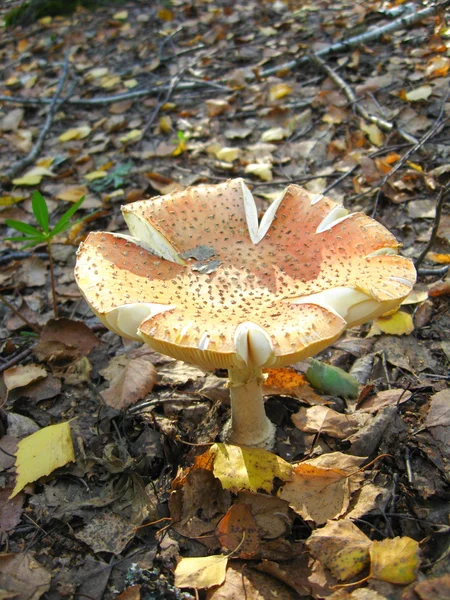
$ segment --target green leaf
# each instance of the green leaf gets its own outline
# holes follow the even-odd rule
[[[306,378],[311,385],[327,394],[351,398],[357,398],[359,393],[359,385],[357,380],[340,368],[322,363],[311,358],[309,367],[306,373]]]
[[[42,243],[47,241],[47,240],[43,234],[39,237],[35,236],[16,236],[4,238],[5,241],[22,242],[32,242],[36,244]]]
[[[32,197],[32,209],[37,221],[45,233],[48,233],[49,229],[49,215],[48,208],[46,202],[44,198],[39,191],[35,190]]]
[[[21,221],[6,219],[5,222],[6,225],[23,233],[28,234],[35,237],[43,235],[41,231],[34,227],[28,224]]]
[[[72,217],[84,201],[85,197],[83,196],[66,211],[51,230],[50,232],[50,236],[53,237],[58,234],[62,232],[68,228],[69,222]],[[83,219],[80,219],[78,222]]]

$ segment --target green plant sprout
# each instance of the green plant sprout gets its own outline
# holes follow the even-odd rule
[[[85,197],[82,197],[65,212],[52,228],[49,223],[49,213],[46,201],[39,191],[35,190],[32,197],[32,210],[39,226],[39,229],[22,221],[6,219],[5,224],[23,234],[24,235],[5,238],[6,240],[16,242],[25,242],[23,249],[33,247],[42,244],[46,244],[48,251],[50,270],[54,318],[58,317],[54,269],[54,264],[51,247],[51,243],[54,237],[64,232],[77,223],[81,222],[86,217],[84,217],[73,223],[70,222],[72,217],[84,201]]]

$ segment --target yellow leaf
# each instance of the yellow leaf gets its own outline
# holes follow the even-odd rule
[[[0,207],[3,206],[10,206],[16,203],[23,201],[25,198],[25,196],[13,196],[8,195],[4,196],[0,196]]]
[[[368,335],[367,337],[372,337],[383,333],[391,335],[408,335],[413,331],[414,327],[412,317],[410,314],[402,311],[397,311],[392,315],[385,317],[380,317],[374,320]]]
[[[423,168],[419,165],[416,163],[409,161],[407,161],[406,164],[411,168],[419,172],[423,172]]]
[[[77,202],[82,196],[86,196],[88,190],[86,186],[69,186],[62,189],[56,194],[56,198],[62,200],[70,202]]]
[[[75,460],[74,451],[70,431],[70,425],[68,421],[60,424],[48,426],[21,440],[18,445],[18,449],[16,455],[16,465],[17,475],[16,484],[10,498],[14,497],[18,493],[29,483],[49,474],[57,468]]]
[[[38,21],[39,24],[43,25],[47,25],[51,24],[52,20],[52,17],[50,16],[47,16],[40,18]]]
[[[54,177],[54,175],[51,171],[44,167],[34,167],[23,176],[23,177],[15,179],[11,182],[15,185],[26,185],[31,186],[39,184],[44,176]]]
[[[424,85],[409,91],[405,91],[403,90],[400,96],[402,100],[403,99],[410,102],[414,102],[428,99],[432,92],[432,89],[430,85]]]
[[[84,176],[87,181],[93,181],[97,179],[101,179],[107,176],[107,172],[103,170],[96,170],[98,171],[93,171],[89,173],[88,173]]]
[[[450,262],[450,254],[443,254],[431,252],[427,254],[427,259],[440,264],[449,264]]]
[[[47,168],[51,167],[55,159],[54,157],[44,157],[42,158],[36,162],[36,166]]]
[[[100,68],[95,68],[90,70],[85,76],[85,79],[89,81],[102,77],[103,77],[108,74],[109,69],[106,67],[98,67]]]
[[[101,78],[100,85],[105,89],[110,89],[116,86],[121,82],[121,78],[118,76],[111,75],[107,75]]]
[[[173,13],[170,9],[162,8],[157,11],[157,17],[161,20],[167,22],[168,22],[172,21],[174,17]]]
[[[142,135],[142,130],[136,129],[132,129],[123,136],[122,136],[118,139],[123,143],[124,143],[132,141],[136,141],[140,139]]]
[[[138,81],[135,79],[128,79],[130,80],[125,80],[123,83],[124,86],[129,89],[136,87],[138,85]]]
[[[208,588],[222,584],[225,579],[228,557],[221,555],[215,555],[206,557],[181,558],[177,565],[174,573],[175,577],[175,586],[181,588],[185,587],[198,589],[199,588]]]
[[[186,141],[184,140],[180,140],[178,146],[172,151],[171,156],[175,157],[180,155],[184,152],[185,152],[187,147],[186,145]]]
[[[371,564],[370,577],[396,584],[409,584],[415,580],[420,563],[419,554],[419,543],[408,537],[397,537],[392,539],[386,539],[382,541],[373,541],[370,548],[370,558]]]
[[[71,128],[62,134],[58,138],[60,142],[64,142],[74,140],[80,140],[86,138],[92,132],[91,127],[87,126],[82,126],[75,128]]]
[[[284,481],[290,480],[292,468],[290,464],[274,454],[260,448],[251,448],[222,444],[212,445],[210,452],[215,454],[213,473],[219,478],[224,488],[234,491],[245,489],[255,492],[262,489],[270,494],[273,487],[275,477]]]
[[[166,133],[167,134],[171,132],[172,128],[172,121],[170,117],[165,115],[160,118],[159,123],[159,128],[162,133]]]
[[[383,134],[379,128],[375,123],[368,124],[363,121],[361,121],[360,129],[367,135],[371,143],[378,147],[382,146],[384,142],[384,138]]]
[[[349,579],[359,574],[369,562],[369,549],[371,545],[371,540],[357,527],[349,520],[329,521],[323,528],[315,530],[306,542],[311,552],[325,567],[329,569],[334,577],[341,581]]]
[[[423,284],[416,284],[407,297],[403,300],[402,305],[405,305],[421,303],[428,299],[428,287]],[[450,262],[450,255],[441,255],[448,257],[448,262]],[[431,257],[428,253],[427,258]]]
[[[245,173],[254,175],[265,181],[272,181],[273,177],[272,176],[272,163],[252,163],[247,165],[245,169]]]
[[[266,130],[261,136],[261,142],[268,142],[279,141],[287,137],[288,131],[282,127],[276,127]]]
[[[216,152],[216,156],[218,160],[222,160],[226,162],[232,162],[238,158],[241,152],[240,148],[236,147],[223,147]]]
[[[269,91],[269,100],[274,101],[282,98],[289,95],[293,92],[293,88],[289,85],[284,83],[279,83],[271,87]]]
[[[127,10],[123,10],[118,12],[113,15],[113,18],[117,20],[121,20],[123,21],[127,19],[128,17],[128,12]]]

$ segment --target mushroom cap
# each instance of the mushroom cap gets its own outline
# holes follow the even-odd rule
[[[320,194],[313,194],[296,185],[290,185],[268,209],[259,223],[254,198],[241,178],[216,185],[202,185],[125,206],[122,211],[132,236],[101,232],[91,233],[80,247],[75,271],[76,281],[91,308],[112,331],[129,338],[144,341],[159,352],[209,369],[248,366],[283,366],[316,354],[338,338],[348,326],[360,324],[397,307],[410,291],[417,277],[411,260],[397,255],[399,244],[387,229],[363,213],[350,213],[339,204]]]

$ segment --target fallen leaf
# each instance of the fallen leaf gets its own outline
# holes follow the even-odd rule
[[[414,102],[428,99],[432,92],[432,89],[430,85],[424,85],[409,91],[403,90],[400,93],[400,98],[409,102]]]
[[[9,111],[0,121],[0,131],[16,131],[19,127],[24,116],[24,112],[25,112],[23,108],[17,108]]]
[[[142,136],[142,130],[138,129],[132,129],[124,135],[119,138],[119,140],[123,143],[131,142],[140,140]]]
[[[418,569],[420,564],[419,553],[419,543],[408,537],[396,537],[392,539],[387,539],[380,541],[373,541],[370,547],[370,577],[395,584],[405,585],[411,583],[416,579]]]
[[[37,600],[50,589],[51,574],[38,562],[34,558],[31,553],[29,551],[19,554],[9,554],[11,553],[0,554],[0,587],[1,593],[6,592],[3,598],[14,598],[17,600]]]
[[[206,557],[193,557],[181,558],[176,567],[174,573],[176,586],[182,588],[186,587],[190,588],[199,589],[208,588],[222,584],[225,579],[228,557],[223,555],[215,555]]]
[[[216,535],[223,548],[231,551],[239,547],[238,554],[239,558],[250,559],[258,555],[260,535],[257,524],[253,516],[251,507],[250,505],[237,502],[233,504],[217,526],[216,531]]]
[[[19,494],[10,500],[9,497],[12,491],[11,488],[0,489],[0,530],[7,533],[13,531],[16,526],[20,523],[23,510],[23,506],[25,498],[25,494]]]
[[[91,518],[83,528],[75,532],[75,537],[90,546],[94,552],[109,552],[116,555],[121,553],[133,538],[136,532],[135,528],[135,524],[120,516],[110,511],[98,514]]]
[[[209,590],[206,596],[206,600],[295,600],[299,597],[296,592],[288,588],[285,584],[268,574],[256,571],[247,564],[238,561],[234,561],[227,569],[224,583],[219,587]]]
[[[21,177],[13,180],[12,183],[15,185],[22,185],[31,186],[38,185],[41,181],[44,176],[53,177],[55,176],[48,168],[36,166],[34,167]]]
[[[238,158],[241,152],[240,148],[234,147],[224,147],[219,149],[216,153],[216,157],[220,160],[227,162],[232,162]]]
[[[222,114],[227,111],[231,108],[228,102],[224,100],[218,99],[208,99],[205,101],[206,109],[208,117],[214,117]]]
[[[214,457],[214,475],[220,479],[224,488],[235,492],[245,489],[255,492],[262,490],[271,493],[275,477],[287,482],[291,476],[291,465],[276,455],[260,448],[251,448],[222,444],[214,444],[209,451]]]
[[[249,163],[245,168],[245,173],[248,174],[254,175],[258,177],[264,181],[272,181],[273,177],[272,172],[272,163]]]
[[[339,439],[343,439],[353,434],[367,421],[369,417],[356,414],[351,415],[347,415],[337,412],[330,408],[325,406],[313,406],[308,408],[303,407],[296,413],[291,416],[293,422],[297,429],[306,433],[321,433]]]
[[[442,254],[433,252],[429,252],[427,255],[427,259],[428,259],[439,264],[450,264],[450,254]]]
[[[88,188],[85,186],[69,186],[63,188],[56,194],[56,198],[62,200],[70,202],[77,202],[81,197],[86,196],[88,192]]]
[[[293,93],[293,88],[289,85],[285,83],[280,83],[274,85],[270,87],[269,92],[269,101],[272,102],[281,99]]]
[[[109,388],[101,393],[102,396],[107,405],[117,410],[121,410],[136,403],[150,393],[156,383],[158,375],[154,366],[146,357],[140,357],[131,359],[121,356],[112,358],[108,367],[99,373],[111,381]],[[126,362],[123,364],[124,358]]]
[[[105,170],[97,170],[88,173],[84,175],[84,177],[88,182],[93,181],[99,179],[105,178],[108,174]]]
[[[372,144],[378,147],[382,146],[384,142],[384,136],[378,126],[374,123],[368,124],[364,121],[361,121],[360,128],[367,135],[369,139]]]
[[[64,422],[59,424],[46,427],[21,440],[18,445],[18,449],[16,455],[16,464],[17,477],[14,489],[10,497],[12,498],[28,484],[54,471],[55,469],[75,460],[74,450],[70,432],[70,426],[69,422]]]
[[[443,77],[447,76],[450,65],[450,60],[448,57],[439,55],[431,57],[428,61],[425,69],[425,73],[428,79],[431,79],[437,77]]]
[[[381,391],[369,396],[364,397],[361,402],[358,399],[357,409],[366,412],[374,413],[387,406],[399,405],[411,399],[412,393],[403,389],[396,389],[392,388],[392,389]]]
[[[414,326],[411,314],[401,311],[397,311],[392,315],[385,317],[379,317],[373,321],[373,322],[367,337],[372,337],[383,333],[391,335],[409,335],[414,330]]]
[[[114,19],[124,21],[128,18],[128,12],[127,10],[123,10],[114,14],[113,17]]]
[[[47,377],[47,372],[44,367],[36,364],[30,364],[26,365],[22,365],[11,367],[4,372],[4,380],[7,390],[10,391],[16,388],[26,386],[33,382]]]
[[[330,520],[323,528],[313,531],[306,543],[311,552],[326,568],[330,570],[333,576],[340,581],[345,581],[358,575],[369,563],[369,549],[371,545],[371,540],[357,527],[351,521],[345,519],[335,522]]]
[[[67,130],[62,134],[58,138],[60,142],[65,142],[73,140],[79,140],[84,139],[89,136],[92,130],[90,126],[79,126],[81,127],[71,128]]]
[[[278,493],[279,497],[287,501],[293,510],[301,515],[303,519],[312,521],[319,525],[344,514],[348,507],[353,489],[358,484],[362,477],[361,473],[357,473],[359,465],[366,460],[361,457],[349,456],[336,452],[303,462],[293,466],[291,480],[284,484]]]
[[[87,356],[100,342],[90,328],[83,321],[77,321],[63,317],[64,318],[50,319],[43,328],[40,335],[40,340],[33,350],[34,354],[42,361],[48,362],[75,361],[79,360],[82,356]]]
[[[288,131],[281,127],[275,127],[269,129],[262,133],[261,138],[261,142],[267,142],[280,141],[284,139],[288,136]]]

